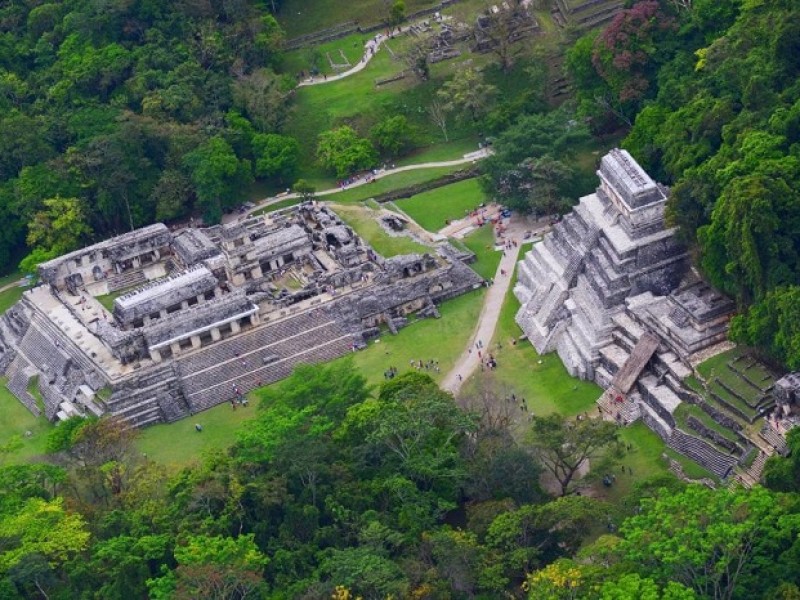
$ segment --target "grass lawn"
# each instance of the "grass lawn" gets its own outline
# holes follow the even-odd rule
[[[442,374],[430,373],[437,381],[451,368],[467,343],[472,328],[465,328],[464,323],[474,323],[480,311],[485,292],[482,288],[449,301],[440,306],[441,319],[425,319],[412,323],[396,336],[388,334],[381,337],[378,343],[372,342],[367,349],[337,360],[351,360],[372,385],[383,382],[383,372],[390,366],[395,366],[401,374],[410,368],[409,360],[439,360]],[[236,441],[236,432],[256,413],[252,400],[256,394],[251,394],[251,405],[233,411],[229,404],[223,404],[174,423],[151,426],[143,430],[137,442],[138,449],[152,459],[175,470],[198,460],[205,451],[227,447]],[[203,426],[203,432],[194,431],[196,422]],[[19,402],[12,397],[15,404],[28,414]],[[5,431],[0,427],[0,435]]]
[[[640,420],[630,426],[620,428],[619,433],[620,440],[625,444],[630,444],[632,449],[621,458],[620,465],[614,472],[616,479],[613,485],[608,488],[599,483],[595,486],[596,495],[613,503],[621,501],[632,492],[635,483],[652,476],[670,473],[667,462],[662,456],[666,447],[660,437],[651,430]],[[625,466],[625,473],[621,471],[621,466]]]
[[[486,224],[467,235],[462,241],[465,246],[476,255],[477,261],[470,266],[484,279],[494,278],[502,256],[501,252],[494,249],[494,233],[491,224]]]
[[[603,391],[595,383],[579,380],[569,375],[556,353],[539,356],[529,342],[521,341],[514,345],[510,343],[510,339],[518,337],[523,333],[513,318],[520,307],[519,303],[510,288],[502,309],[493,341],[487,348],[497,359],[498,367],[491,375],[498,388],[525,399],[531,411],[536,415],[559,413],[566,416],[574,416],[581,412],[594,410],[595,402]],[[470,394],[476,389],[478,377],[486,377],[478,371],[462,389],[462,395]],[[497,342],[502,343],[502,349],[497,349]]]
[[[340,72],[358,64],[364,53],[364,44],[375,35],[357,33],[352,35],[311,47],[302,48],[286,52],[282,57],[281,70],[292,75],[305,71],[307,77],[315,66],[320,74],[334,75]],[[328,59],[328,53],[334,64],[345,64],[341,56],[340,52],[345,55],[351,66],[341,70],[334,70]]]
[[[6,387],[7,379],[0,376],[0,447],[9,445],[8,452],[0,452],[0,464],[16,464],[32,461],[36,457],[44,454],[47,436],[52,426],[44,417],[35,417]],[[24,434],[28,431],[33,434],[28,437]]]
[[[406,236],[391,236],[383,230],[376,220],[377,211],[364,206],[354,206],[332,205],[331,208],[346,222],[351,226],[356,233],[372,246],[375,251],[387,258],[402,254],[432,252],[432,249],[417,242]]]
[[[483,304],[485,289],[481,288],[443,303],[440,307],[441,319],[424,319],[413,322],[400,331],[398,335],[385,334],[376,341],[371,341],[368,348],[338,360],[352,359],[355,365],[371,384],[379,384],[384,381],[383,373],[391,366],[396,367],[401,374],[412,369],[409,363],[413,360],[438,360],[441,372],[425,371],[438,382],[452,367],[466,346]]]
[[[445,226],[445,221],[463,218],[465,214],[474,209],[481,203],[485,201],[486,196],[477,179],[468,179],[448,185],[397,201],[398,206],[421,226],[431,232],[435,232]]]
[[[206,451],[228,447],[235,442],[237,431],[242,424],[255,415],[254,405],[251,400],[249,407],[239,407],[234,411],[228,403],[221,404],[208,410],[173,423],[155,425],[142,430],[136,444],[138,449],[149,458],[170,468],[180,468],[199,460]],[[195,427],[196,422],[203,426],[203,432],[196,432]]]
[[[459,166],[423,168],[405,171],[386,176],[371,183],[348,189],[319,197],[321,199],[328,200],[343,204],[359,202],[379,195],[383,193],[400,189],[423,183],[429,182],[464,168],[463,164]]]
[[[286,35],[289,39],[329,28],[350,21],[356,21],[363,26],[367,26],[380,23],[388,18],[388,5],[381,0],[352,0],[345,2],[338,0],[316,0],[312,3],[305,0],[284,0],[277,14],[277,18]],[[406,0],[406,14],[410,13],[423,8],[434,6],[437,2],[433,0]]]
[[[0,293],[0,314],[2,314],[17,302],[21,298],[23,293],[27,288],[16,286],[14,286]]]
[[[252,215],[257,215],[275,211],[292,206],[299,204],[302,200],[299,198],[291,198],[275,203],[263,208],[253,212]]]

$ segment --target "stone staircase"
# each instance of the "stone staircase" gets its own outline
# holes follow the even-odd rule
[[[163,421],[170,422],[188,416],[191,412],[183,396],[174,366],[170,363],[149,370],[139,377],[135,377],[123,384],[116,386],[111,396],[105,403],[107,410],[113,415],[127,421],[130,425],[140,427]]]
[[[759,483],[767,460],[770,456],[763,451],[757,450],[758,453],[750,467],[746,469],[743,469],[736,473],[734,480],[735,481],[744,487],[749,488]]]
[[[178,358],[179,371],[184,392],[193,413],[230,400],[236,396],[234,386],[245,393],[259,386],[268,384],[288,376],[297,364],[329,361],[352,350],[353,338],[338,322],[326,317],[323,311],[312,310],[276,322],[222,341],[199,351]]]
[[[641,417],[640,398],[638,394],[625,395],[622,402],[616,402],[615,399],[619,394],[615,389],[609,388],[601,395],[596,402],[601,412],[602,418],[607,421],[622,423],[627,425],[633,423]]]
[[[108,291],[110,293],[144,284],[148,281],[143,271],[139,270],[134,271],[130,271],[115,275],[107,279]]]
[[[777,430],[774,429],[769,423],[765,423],[759,433],[759,435],[774,451],[784,456],[788,454],[789,450],[784,439]]]
[[[8,379],[7,387],[11,393],[19,399],[28,409],[32,413],[38,417],[42,414],[36,400],[28,391],[28,385],[31,377],[34,370],[28,362],[21,356],[17,355],[6,370],[6,375]]]
[[[627,393],[631,388],[659,346],[659,339],[647,331],[639,338],[628,359],[619,371],[615,375],[612,385],[622,393]]]
[[[731,473],[737,462],[735,457],[723,454],[706,442],[675,428],[667,442],[669,447],[702,465],[721,479],[725,478]]]

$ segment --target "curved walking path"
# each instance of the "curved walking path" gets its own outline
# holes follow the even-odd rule
[[[493,337],[506,294],[513,278],[514,270],[522,244],[520,243],[516,248],[506,249],[496,272],[493,285],[489,288],[475,328],[467,346],[451,370],[443,379],[440,388],[451,392],[457,396],[463,384],[481,364],[476,345],[479,341],[484,345],[481,351],[484,357],[488,351]],[[520,237],[509,230],[506,238],[520,241]],[[505,271],[505,275],[500,274]]]
[[[378,51],[383,43],[391,37],[381,33],[371,38],[364,46],[364,53],[355,66],[339,74],[328,76],[323,75],[309,78],[298,83],[296,87],[305,87],[334,82],[350,76],[363,70]],[[392,37],[405,33],[410,29],[411,25],[407,26],[401,27],[399,32],[392,35]]]
[[[418,163],[380,171],[374,175],[370,173],[360,177],[343,188],[337,187],[315,193],[316,197],[335,194],[352,188],[361,186],[390,175],[412,170],[456,166],[473,162],[484,158],[490,154],[490,150],[485,148],[465,155],[462,158],[448,161]],[[248,216],[254,212],[286,200],[301,198],[299,193],[284,193],[259,201],[254,206],[243,213],[230,213],[223,215],[222,223],[226,224]]]
[[[8,283],[0,287],[0,293],[8,290],[14,287],[23,287],[26,283],[26,279],[23,277],[18,280]]]

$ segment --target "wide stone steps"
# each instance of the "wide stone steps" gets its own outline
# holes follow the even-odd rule
[[[31,412],[37,416],[41,416],[41,411],[37,405],[35,398],[29,393],[27,389],[30,378],[27,372],[32,367],[20,356],[18,355],[12,362],[6,372],[8,378],[7,387],[11,393],[19,399],[26,407]]]
[[[600,396],[596,402],[601,411],[602,418],[607,421],[628,425],[641,418],[641,411],[637,395],[622,396],[622,401],[617,403],[616,399],[619,395],[614,389],[608,389]]]
[[[55,346],[51,339],[41,333],[35,322],[28,329],[23,337],[20,341],[18,348],[28,359],[35,366],[41,371],[46,371],[57,376],[63,373],[69,361],[69,357]]]
[[[269,384],[289,376],[297,365],[325,362],[341,356],[352,348],[352,336],[346,335],[315,346],[304,350],[295,355],[286,357],[269,364],[247,368],[237,369],[226,366],[218,369],[213,369],[210,374],[215,383],[208,387],[208,378],[202,378],[207,383],[205,388],[197,389],[198,381],[188,380],[187,395],[195,413],[235,398],[236,394],[233,388],[235,384],[243,394],[259,386]]]
[[[766,422],[759,433],[760,437],[772,447],[774,451],[779,453],[785,456],[789,451],[784,438],[768,423]]]
[[[109,294],[119,290],[141,285],[147,282],[147,279],[143,271],[132,271],[114,275],[107,280]]]
[[[688,434],[679,429],[675,429],[669,439],[668,444],[671,448],[693,460],[721,478],[727,477],[737,463],[736,458],[722,453],[706,442]]]

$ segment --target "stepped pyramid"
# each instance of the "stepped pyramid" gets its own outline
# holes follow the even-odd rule
[[[595,371],[600,359],[599,349],[612,341],[613,317],[625,311],[627,298],[649,292],[658,295],[666,295],[677,287],[688,267],[688,256],[675,235],[675,229],[666,227],[663,219],[668,190],[652,180],[626,150],[614,149],[602,158],[598,174],[600,184],[595,193],[581,198],[579,204],[527,253],[519,265],[519,279],[513,291],[522,305],[515,319],[540,354],[556,350],[571,375],[595,380]]]

